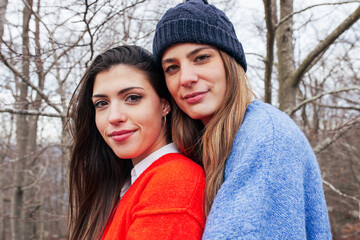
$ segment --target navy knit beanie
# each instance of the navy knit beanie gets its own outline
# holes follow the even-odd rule
[[[224,12],[218,9],[214,6],[208,4],[207,0],[189,0],[184,3],[181,3],[174,7],[167,10],[157,25],[153,43],[153,49],[154,59],[157,66],[161,68],[161,59],[165,50],[176,43],[184,43],[189,42],[206,44],[214,46],[224,51],[233,57],[244,69],[246,72],[247,66],[245,56],[242,46],[236,35],[233,25],[227,17]]]

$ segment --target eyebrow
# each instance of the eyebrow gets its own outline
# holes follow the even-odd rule
[[[117,95],[120,95],[131,90],[136,89],[140,89],[144,90],[144,88],[140,87],[129,87],[124,89],[123,89],[118,92]],[[92,96],[92,98],[96,98],[107,97],[107,95],[103,94],[96,94]]]
[[[201,46],[203,47],[199,47],[193,50],[186,54],[186,58],[190,58],[192,56],[196,54],[202,50],[207,49],[214,49],[214,47],[210,46]],[[162,64],[171,62],[175,61],[175,58],[167,58],[162,61]]]

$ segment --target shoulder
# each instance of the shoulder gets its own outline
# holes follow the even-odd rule
[[[236,136],[236,140],[243,139],[247,139],[247,141],[255,143],[263,143],[268,142],[272,144],[285,143],[289,147],[293,145],[302,145],[309,147],[307,139],[297,124],[286,114],[275,107],[257,100],[256,100],[248,106],[243,122]]]
[[[310,222],[308,226],[316,226],[322,224],[328,227],[327,212],[323,192],[320,173],[316,159],[311,147],[305,136],[293,120],[284,113],[272,106],[255,100],[248,108],[243,122],[236,136],[229,156],[226,162],[225,173],[225,180],[217,194],[208,217],[205,232],[205,239],[213,239],[217,236],[222,236],[215,239],[228,239],[241,234],[261,234],[272,233],[276,230],[283,231],[280,233],[288,234],[292,226],[300,226],[295,229],[304,229],[304,223]],[[253,230],[258,228],[258,232]]]
[[[251,129],[260,132],[282,131],[289,132],[294,131],[298,132],[301,131],[295,122],[286,114],[270,104],[264,103],[258,100],[256,100],[248,106],[241,129],[242,130]]]
[[[281,169],[288,167],[293,168],[303,169],[304,165],[310,164],[313,167],[317,165],[315,156],[311,147],[306,137],[294,121],[286,114],[275,107],[257,100],[256,100],[248,106],[243,122],[235,137],[230,155],[227,162],[228,171],[230,171],[239,164],[244,165],[244,164],[255,165],[259,167],[274,167]]]
[[[170,153],[172,154],[167,154],[162,157],[155,162],[155,165],[152,170],[157,175],[155,180],[163,180],[167,182],[171,179],[171,180],[179,182],[189,179],[200,178],[204,177],[204,171],[201,166],[196,163],[190,159],[179,153]]]
[[[153,165],[149,167],[149,171],[144,172],[144,175],[142,179],[143,184],[143,194],[156,202],[154,204],[168,202],[178,206],[184,204],[188,204],[196,198],[202,198],[205,186],[205,175],[203,169],[196,163],[182,155],[177,153],[172,153],[165,155],[156,161],[155,161]]]
[[[137,216],[143,215],[164,214],[188,214],[203,226],[205,221],[203,212],[205,181],[205,175],[203,169],[196,163],[180,154],[171,153],[165,155],[156,161],[142,174],[141,178],[137,178],[136,186],[138,199],[135,207],[133,211],[137,212]]]

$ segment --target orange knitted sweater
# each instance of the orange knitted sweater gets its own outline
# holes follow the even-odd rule
[[[201,239],[202,234],[205,222],[204,211],[204,199],[205,177],[203,169],[198,165],[184,156],[178,153],[171,153],[163,156],[157,160],[145,170],[131,186],[127,191],[119,203],[114,213],[107,223],[102,239],[105,240],[128,240],[132,239],[141,240],[150,240],[155,239],[168,240],[190,240]]]

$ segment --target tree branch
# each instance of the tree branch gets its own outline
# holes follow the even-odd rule
[[[351,87],[343,89],[336,90],[325,92],[322,93],[318,95],[311,98],[305,100],[298,105],[292,109],[285,110],[285,111],[288,115],[292,115],[293,114],[297,111],[302,107],[308,103],[316,100],[324,96],[325,95],[333,94],[347,91],[356,90],[360,90],[360,86],[353,86],[355,87]]]
[[[304,74],[314,62],[315,61],[316,63],[317,56],[318,56],[327,50],[331,44],[333,44],[336,39],[356,22],[359,20],[360,16],[360,6],[347,18],[331,33],[313,49],[294,72],[292,72],[290,77],[289,78],[290,84],[293,86],[297,86],[301,80],[301,79]]]
[[[91,31],[90,25],[92,17],[88,22],[87,17],[87,15],[89,11],[90,5],[89,5],[87,0],[85,0],[85,9],[83,17],[83,22],[85,23],[86,27],[86,31],[88,34],[90,38],[90,44],[89,42],[90,48],[90,57],[86,63],[85,64],[85,65],[87,68],[90,61],[91,61],[94,55],[94,48],[93,44],[94,38],[93,39],[94,34]]]
[[[15,114],[22,115],[39,116],[51,117],[58,118],[62,118],[66,117],[66,115],[61,113],[60,114],[54,113],[46,113],[34,110],[22,110],[6,108],[2,108],[4,109],[0,109],[0,112],[5,113]]]
[[[320,143],[316,145],[313,149],[314,153],[317,154],[318,154],[325,149],[335,142],[344,134],[354,125],[360,122],[360,116],[359,116],[354,119],[348,122],[339,130],[337,130],[333,136],[327,138]]]
[[[354,1],[349,1],[334,3],[325,3],[312,5],[298,11],[296,11],[291,14],[290,14],[282,19],[274,26],[274,30],[275,30],[282,24],[295,15],[303,12],[315,7],[331,5],[339,5],[353,3],[359,3],[360,1],[358,0]]]
[[[336,106],[332,105],[320,104],[314,103],[320,107],[328,108],[337,109],[342,109],[351,110],[360,111],[360,107],[346,106]]]
[[[332,190],[341,196],[349,199],[353,200],[358,203],[359,209],[359,214],[358,218],[360,219],[360,200],[353,196],[351,196],[341,192],[341,191],[337,189],[330,183],[323,179],[322,178],[322,182],[326,185]]]
[[[1,52],[0,53],[0,59],[13,73],[24,81],[24,83],[25,83],[37,92],[45,101],[48,105],[55,109],[58,113],[62,113],[62,112],[55,104],[51,103],[49,99],[43,92],[40,88],[36,86],[26,77],[16,69],[13,65],[9,63]]]
[[[38,21],[42,23],[46,30],[49,35],[49,39],[53,50],[54,50],[54,55],[59,59],[63,57],[65,55],[72,49],[79,45],[79,43],[83,38],[86,32],[87,27],[82,33],[77,40],[66,49],[65,49],[58,57],[55,50],[56,48],[55,47],[54,40],[55,38],[53,34],[45,23],[42,19],[38,12],[33,11],[33,9],[27,4],[29,3],[24,2],[25,5],[30,8],[32,12]],[[54,65],[54,61],[43,74],[44,77],[48,74],[55,64]]]

